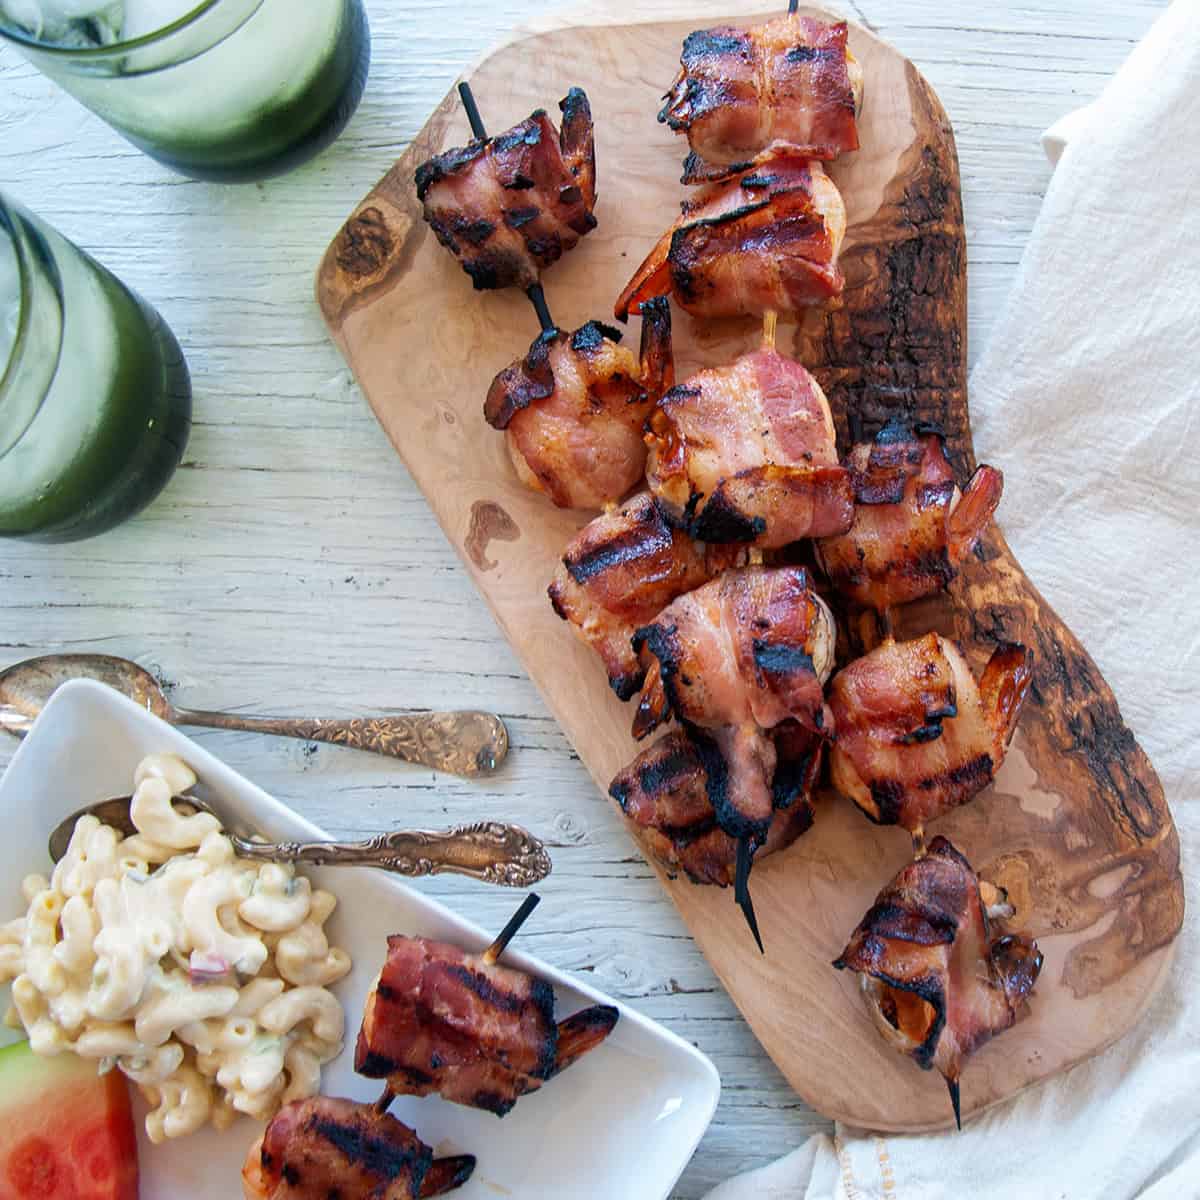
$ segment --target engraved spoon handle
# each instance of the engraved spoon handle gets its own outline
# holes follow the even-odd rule
[[[508,752],[508,734],[502,721],[493,714],[476,711],[438,712],[398,716],[349,719],[283,718],[258,718],[220,712],[177,710],[172,714],[176,724],[195,725],[228,730],[257,732],[335,744],[386,755],[462,776],[474,776],[496,770]]]
[[[543,880],[551,871],[551,859],[540,841],[521,827],[497,822],[485,822],[441,832],[398,831],[356,843],[258,843],[238,837],[232,838],[237,855],[257,860],[323,866],[373,866],[411,877],[448,873],[463,874],[491,884],[524,888]]]

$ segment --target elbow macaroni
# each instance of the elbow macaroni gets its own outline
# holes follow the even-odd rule
[[[337,902],[289,867],[239,860],[215,818],[171,803],[197,781],[188,766],[172,755],[152,755],[138,766],[130,811],[137,833],[127,838],[89,815],[78,819],[68,850],[49,879],[31,874],[21,885],[28,913],[0,927],[0,984],[12,982],[12,1007],[7,1018],[23,1027],[36,1054],[53,1055],[69,1051],[97,1061],[102,1071],[116,1067],[139,1086],[154,1107],[145,1120],[153,1143],[187,1135],[209,1122],[224,1129],[239,1112],[268,1120],[283,1103],[317,1094],[322,1066],[342,1052],[344,1011],[327,987],[350,971],[350,957],[328,942],[324,928]]]

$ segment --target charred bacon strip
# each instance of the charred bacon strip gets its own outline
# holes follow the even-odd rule
[[[651,657],[633,733],[641,739],[673,714],[682,723],[706,730],[715,742],[728,773],[723,794],[711,793],[718,824],[733,838],[749,837],[757,847],[766,839],[774,811],[773,783],[778,755],[768,732],[788,720],[797,720],[806,730],[819,733],[827,724],[821,685],[832,667],[835,637],[832,618],[812,589],[804,568],[754,566],[724,572],[720,577],[673,601],[653,622],[637,631],[633,645]]]
[[[854,512],[850,475],[837,461],[834,425],[827,401],[817,381],[797,362],[766,348],[744,355],[729,366],[703,370],[663,395],[649,422],[647,480],[668,519],[701,540],[712,542],[749,542],[764,548],[778,548],[802,538],[841,533],[850,527]]]
[[[631,698],[643,686],[645,670],[631,644],[635,629],[650,622],[673,599],[702,585],[727,566],[733,565],[738,552],[716,547],[703,547],[667,524],[651,495],[642,492],[613,512],[600,515],[582,529],[568,545],[548,592],[557,615],[571,622],[578,636],[593,648],[604,663],[612,689],[622,701]]]
[[[439,1196],[460,1187],[470,1178],[475,1166],[474,1156],[464,1155],[435,1160],[431,1148],[395,1117],[349,1100],[318,1096],[289,1104],[278,1113],[249,1152],[242,1174],[245,1200],[327,1200],[334,1195],[342,1200],[417,1200]]]
[[[425,217],[436,237],[456,256],[478,290],[510,287],[529,288],[538,283],[539,272],[555,262],[595,226],[595,163],[592,119],[586,93],[574,87],[559,104],[564,116],[560,133],[543,110],[536,110],[529,118],[501,134],[443,152],[417,167],[415,178]]]
[[[658,119],[687,136],[692,152],[684,180],[743,169],[757,154],[778,141],[804,157],[830,159],[859,147],[856,116],[862,100],[863,72],[847,48],[847,23],[829,24],[797,15],[786,15],[747,29],[721,27],[692,33],[684,40],[680,73],[668,94]]]
[[[946,838],[938,837],[881,892],[833,966],[859,973],[867,1005],[884,1038],[926,1070],[935,1066],[947,1081],[957,1121],[961,1126],[958,1083],[964,1060],[993,1036],[1009,1028],[1027,1012],[1027,1001],[1042,967],[1042,955],[1033,939],[1012,935],[993,940],[980,882],[966,859]]]
[[[557,1026],[554,1022],[554,997],[551,985],[515,969],[490,963],[486,956],[470,955],[457,947],[427,939],[392,936],[388,941],[389,953],[378,982],[368,998],[356,1048],[355,1071],[368,1078],[385,1079],[395,1094],[427,1095],[437,1093],[447,1100],[505,1115],[521,1096],[533,1091],[605,1038],[617,1021],[617,1009],[598,1005]]]
[[[598,508],[621,499],[643,476],[646,452],[641,428],[658,398],[673,382],[670,311],[664,299],[644,309],[639,359],[619,344],[622,332],[594,320],[568,335],[553,328],[537,337],[526,357],[501,371],[491,385],[485,403],[485,417],[493,427],[505,431],[510,458],[523,483],[546,494],[557,506],[567,508]]]
[[[933,633],[905,643],[888,641],[840,671],[830,683],[829,700],[837,731],[837,743],[831,752],[831,781],[837,790],[853,800],[875,823],[900,825],[918,835],[926,822],[971,799],[996,776],[1013,733],[1032,677],[1032,652],[1017,644],[998,645],[978,684],[955,644]]]
[[[840,296],[845,283],[837,262],[846,227],[846,209],[840,194],[819,163],[775,148],[737,176],[702,189],[641,265],[615,304],[614,313],[622,321],[653,297],[672,294],[681,307],[695,316],[707,318],[792,312]]]
[[[992,467],[981,465],[960,494],[939,429],[895,418],[881,430],[872,443],[856,443],[844,460],[853,485],[855,504],[853,524],[846,533],[821,540],[817,554],[827,576],[840,593],[860,605],[882,611],[943,589],[956,574],[958,565],[971,553],[995,512],[1003,487],[1003,475]]]
[[[715,743],[699,729],[672,731],[654,743],[614,778],[609,790],[657,860],[673,876],[682,870],[693,883],[726,887],[734,884],[738,841],[721,827],[717,813],[727,808],[728,769]],[[772,787],[773,815],[763,843],[755,852],[755,860],[787,847],[811,827],[814,815],[812,795],[820,769],[823,742],[791,721],[774,733],[777,758]]]

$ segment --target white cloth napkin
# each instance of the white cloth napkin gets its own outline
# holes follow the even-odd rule
[[[1200,883],[1200,644],[1200,0],[1175,0],[1096,102],[1047,133],[1047,151],[1058,164],[1008,302],[970,384],[978,455],[1006,473],[999,521],[1030,577],[1095,657],[1162,780],[1182,839],[1185,882]],[[818,1136],[775,1164],[717,1187],[708,1200],[1026,1200],[1186,1200],[1200,1196],[1200,917],[1190,908],[1167,985],[1135,1029],[1104,1054],[972,1120],[960,1135],[883,1136],[839,1126],[834,1137]]]

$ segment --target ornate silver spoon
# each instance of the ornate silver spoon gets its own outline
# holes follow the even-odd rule
[[[264,718],[174,708],[151,673],[129,660],[98,654],[60,654],[26,660],[0,672],[0,728],[23,737],[54,691],[65,682],[87,677],[108,684],[172,725],[192,725],[229,730],[258,732],[341,745],[390,756],[462,776],[473,776],[494,771],[506,757],[509,737],[499,717],[480,711],[437,712],[352,719]]]
[[[495,885],[526,888],[547,877],[553,865],[542,843],[523,828],[498,822],[484,822],[440,832],[396,831],[360,842],[272,843],[254,841],[224,829],[239,856],[255,860],[319,866],[372,866],[410,877],[448,873],[461,874]],[[130,796],[95,803],[69,816],[52,831],[48,843],[51,860],[57,863],[66,853],[77,820],[87,814],[127,835],[137,832],[130,817]],[[190,794],[175,799],[222,819],[212,807]]]

